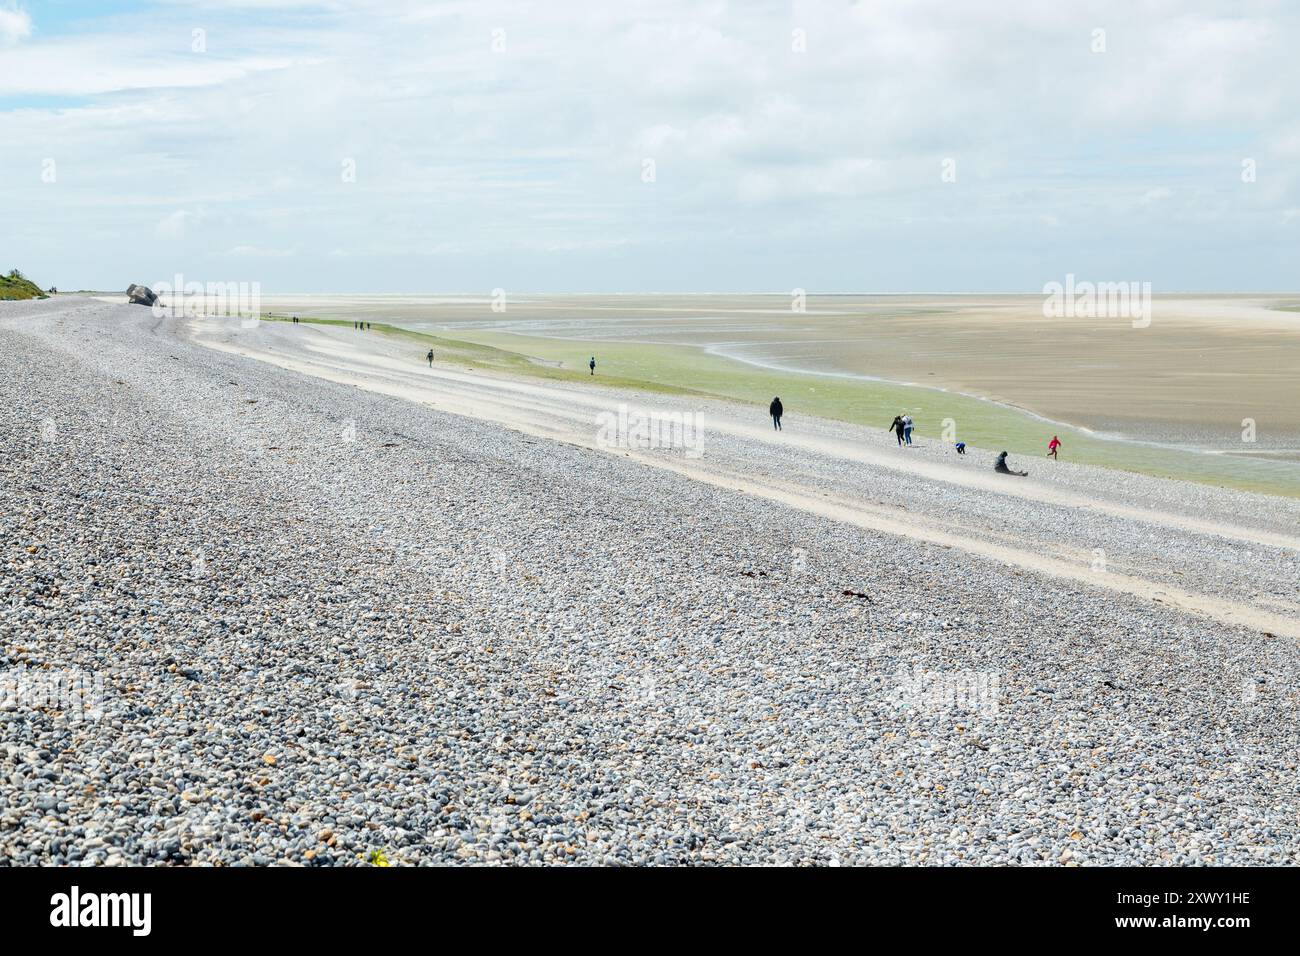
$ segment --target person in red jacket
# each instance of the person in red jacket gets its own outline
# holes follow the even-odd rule
[[[1053,459],[1057,459],[1057,450],[1062,445],[1058,437],[1054,435],[1048,445],[1048,457],[1052,457]]]

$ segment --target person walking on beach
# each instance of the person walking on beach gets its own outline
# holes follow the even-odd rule
[[[432,368],[432,364],[434,359],[434,352],[431,348],[428,352],[426,357],[428,362],[429,367]]]
[[[896,415],[887,431],[895,432],[897,438],[897,442],[900,447],[904,444],[904,428],[902,416]]]
[[[912,432],[914,425],[912,418],[908,415],[904,415],[902,419],[904,444],[908,446],[912,446]]]
[[[961,455],[965,455],[966,451],[966,442],[957,442],[955,446],[957,454]]]
[[[769,413],[773,420],[775,430],[781,430],[781,418],[783,414],[783,406],[779,397],[774,397],[769,407]]]
[[[1056,460],[1057,458],[1057,451],[1062,444],[1057,436],[1054,435],[1048,445],[1048,456]]]
[[[998,456],[994,466],[994,470],[999,473],[1017,476],[1027,476],[1027,471],[1017,471],[1010,468],[1007,464],[1006,460],[1008,453],[1003,450]]]
[[[593,355],[589,361],[590,374],[594,377],[594,372],[596,365],[596,361]]]

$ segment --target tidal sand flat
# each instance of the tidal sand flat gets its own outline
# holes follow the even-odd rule
[[[316,314],[364,314],[406,325],[456,329],[484,329],[575,341],[689,345],[765,366],[804,372],[825,372],[942,387],[1017,406],[1055,420],[1145,440],[1200,443],[1240,452],[1243,417],[1260,422],[1259,444],[1300,452],[1300,403],[1295,402],[1294,379],[1300,363],[1300,296],[1153,296],[1148,324],[1136,328],[1130,317],[1045,316],[1043,295],[861,296],[807,296],[799,303],[787,295],[541,296],[505,296],[495,309],[492,297],[324,297],[284,300]]]
[[[994,475],[989,447],[958,460],[937,441],[901,454],[881,429],[795,415],[779,435],[745,403],[531,376],[443,355],[430,370],[409,336],[328,325],[153,317],[147,309],[62,298],[0,306],[4,665],[103,675],[101,712],[74,719],[56,707],[4,710],[3,770],[25,782],[4,792],[2,853],[20,863],[360,863],[377,857],[400,863],[1297,863],[1296,694],[1300,669],[1300,504],[1292,500],[1065,463],[1030,462],[1027,480]],[[690,425],[692,439],[650,448],[620,426],[619,410]]]
[[[358,296],[270,297],[270,309],[331,318],[364,317],[441,337],[531,359],[536,375],[585,375],[587,358],[597,353],[605,381],[751,401],[759,412],[777,394],[803,413],[883,428],[900,410],[912,414],[921,435],[1043,455],[1048,438],[1058,433],[1071,460],[1151,474],[1290,495],[1300,495],[1300,403],[1295,401],[1294,374],[1300,367],[1300,313],[1288,310],[1296,299],[1241,296],[1154,296],[1149,325],[1135,328],[1132,318],[1044,317],[1042,296],[810,296],[796,314],[789,296],[589,296]]]

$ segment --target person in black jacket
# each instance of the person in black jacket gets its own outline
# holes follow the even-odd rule
[[[773,419],[774,429],[781,430],[781,418],[783,414],[783,406],[779,397],[775,397],[772,401],[769,407],[769,413]]]
[[[1027,472],[1010,469],[1006,462],[1007,455],[1007,451],[1002,451],[997,458],[994,466],[995,472],[1017,476],[1027,476]]]
[[[901,446],[904,444],[904,424],[901,416],[896,416],[887,430],[895,433],[897,438],[898,445]]]

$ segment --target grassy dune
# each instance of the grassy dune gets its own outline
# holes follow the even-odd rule
[[[475,367],[549,379],[753,403],[756,417],[763,418],[772,396],[780,395],[786,410],[786,427],[796,427],[800,414],[877,426],[884,432],[895,414],[909,413],[916,422],[918,441],[944,441],[946,428],[957,439],[979,448],[1009,451],[1031,470],[1051,465],[1032,460],[1045,455],[1047,442],[1054,433],[1062,439],[1064,460],[1245,490],[1300,497],[1300,467],[1292,463],[1207,454],[1099,438],[1065,425],[1057,425],[1004,405],[936,389],[805,373],[789,373],[760,368],[687,346],[569,340],[469,329],[457,330],[455,339],[373,322],[371,330],[408,339],[416,349],[434,348],[438,362],[453,361]],[[349,327],[351,320],[302,318],[304,322]],[[598,361],[596,377],[590,376],[585,362],[593,353]]]
[[[0,301],[11,301],[47,298],[47,294],[30,280],[25,277],[17,270],[13,270],[7,275],[0,275]]]

